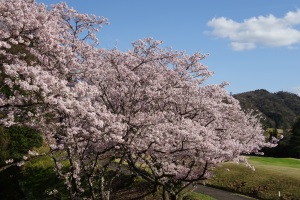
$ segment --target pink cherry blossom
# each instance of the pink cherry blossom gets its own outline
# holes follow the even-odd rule
[[[248,164],[242,154],[258,153],[261,148],[275,146],[266,142],[259,121],[259,117],[251,113],[244,113],[241,109],[238,101],[228,94],[224,88],[228,84],[210,85],[202,84],[214,74],[201,62],[208,55],[197,53],[192,55],[160,47],[162,42],[149,37],[132,43],[132,50],[122,52],[116,49],[110,50],[97,48],[98,40],[96,34],[104,24],[108,23],[106,18],[82,14],[62,3],[54,5],[49,8],[32,0],[5,0],[0,3],[0,124],[6,126],[15,124],[29,126],[41,131],[49,147],[57,175],[63,179],[72,198],[108,199],[111,180],[104,179],[107,168],[114,169],[115,179],[125,160],[130,170],[152,183],[154,188],[160,187],[175,197],[186,187],[195,182],[209,177],[213,168],[217,165],[229,161],[240,161]],[[112,168],[113,163],[118,157],[117,167]],[[71,166],[65,166],[66,160]]]

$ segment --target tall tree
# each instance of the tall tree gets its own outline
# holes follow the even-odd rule
[[[118,157],[119,163],[113,175],[117,175],[123,162],[127,161],[130,170],[153,184],[154,188],[160,187],[174,200],[184,188],[196,181],[209,177],[212,168],[218,164],[227,161],[247,161],[239,154],[257,152],[263,147],[273,145],[265,142],[258,116],[242,112],[239,103],[224,90],[226,83],[218,85],[206,85],[202,84],[213,74],[200,61],[207,56],[199,53],[191,55],[169,49],[160,48],[161,42],[148,38],[133,43],[133,49],[126,52],[115,50],[96,49],[97,40],[95,34],[101,24],[106,23],[106,19],[79,13],[64,3],[54,4],[49,11],[43,4],[38,4],[31,0],[2,0],[0,6],[0,73],[0,115],[0,125],[10,126],[14,124],[20,125],[24,124],[42,132],[50,148],[50,152],[58,175],[63,178],[71,198],[109,199],[111,180],[104,180],[106,171]]]
[[[290,141],[290,154],[291,156],[296,158],[300,158],[300,117],[298,117],[292,128],[292,133]]]

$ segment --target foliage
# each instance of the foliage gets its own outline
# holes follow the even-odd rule
[[[291,129],[296,119],[300,114],[300,97],[295,94],[287,92],[283,92],[271,93],[267,91],[262,89],[263,90],[257,90],[243,93],[234,95],[235,98],[239,100],[242,108],[246,110],[249,109],[253,109],[257,110],[262,113],[265,118],[263,122],[265,128],[276,128]]]
[[[5,159],[6,160],[10,157],[9,150],[8,145],[9,147],[10,139],[9,134],[6,132],[4,132],[4,128],[2,127],[0,127],[0,165],[3,165],[5,163]]]
[[[33,129],[28,127],[12,126],[8,128],[2,127],[0,127],[0,151],[1,149],[0,158],[0,165],[6,164],[5,163],[5,161],[9,159],[20,160],[22,160],[23,156],[30,150],[34,147],[38,147],[42,146],[42,144],[43,138],[42,138],[40,133]]]
[[[290,154],[291,156],[296,158],[300,158],[300,116],[295,123],[292,128],[292,133],[290,141]]]
[[[262,122],[264,125],[265,129],[270,128],[275,128],[272,130],[283,129],[283,139],[278,142],[278,146],[271,149],[267,148],[263,149],[263,150],[267,156],[282,157],[299,157],[296,150],[299,143],[296,134],[293,134],[294,131],[291,130],[296,122],[297,124],[297,118],[300,114],[300,98],[298,95],[286,92],[269,93],[268,91],[264,90],[258,90],[249,92],[233,95],[240,101],[242,108],[246,110],[250,108],[254,109],[260,112],[264,118]],[[272,132],[267,134],[270,136],[278,136],[278,134]]]
[[[219,163],[233,160],[247,163],[240,154],[258,153],[262,147],[273,147],[274,145],[266,142],[258,116],[241,111],[239,102],[224,90],[226,83],[218,85],[204,85],[205,80],[213,74],[200,61],[207,56],[197,53],[192,55],[159,47],[162,42],[148,38],[134,42],[131,50],[122,53],[116,49],[110,50],[95,48],[98,41],[95,34],[108,19],[81,14],[64,3],[53,5],[49,10],[42,4],[38,4],[31,0],[1,0],[0,9],[0,84],[0,125],[9,127],[13,125],[25,125],[41,132],[49,147],[49,154],[53,160],[56,174],[63,180],[71,198],[109,199],[113,183],[118,180],[124,161],[129,165],[129,173],[140,176],[151,184],[154,192],[161,187],[165,198],[177,199],[181,192],[192,183],[210,177],[210,170]]]

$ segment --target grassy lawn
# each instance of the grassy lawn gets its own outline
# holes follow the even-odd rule
[[[187,195],[184,199],[185,200],[215,200],[215,199],[207,195],[202,194],[194,192],[191,192],[191,193]]]
[[[229,163],[225,164],[221,167],[215,168],[215,176],[213,179],[209,180],[208,184],[221,188],[241,193],[261,199],[279,199],[278,193],[280,190],[281,199],[300,199],[300,160],[296,159],[286,158],[281,158],[259,157],[254,156],[249,158],[249,163],[255,167],[255,172],[246,167],[240,164],[240,165]]]
[[[262,157],[250,157],[249,162],[253,165],[254,165],[257,170],[268,170],[274,172],[272,173],[277,172],[278,174],[285,175],[285,176],[298,179],[300,182],[300,161],[299,159],[287,158],[282,158]]]

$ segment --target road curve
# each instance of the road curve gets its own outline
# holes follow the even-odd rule
[[[194,191],[195,192],[196,192],[208,195],[218,200],[255,200],[255,198],[245,196],[235,193],[222,190],[206,186],[202,185],[197,185]]]

